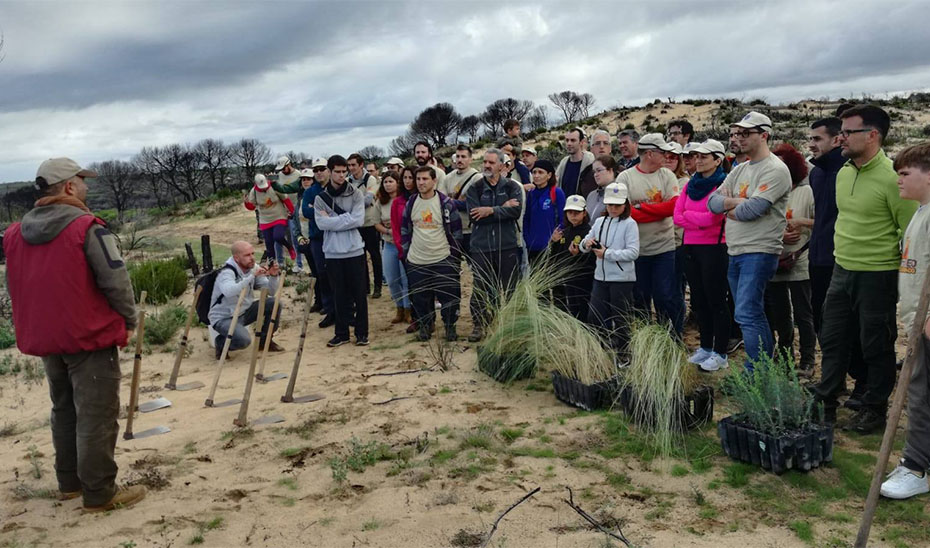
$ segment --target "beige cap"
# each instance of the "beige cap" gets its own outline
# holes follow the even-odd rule
[[[299,171],[299,178],[312,178],[314,177],[312,169],[308,168],[306,168]]]
[[[523,146],[521,153],[529,153],[535,156],[538,156],[538,154],[534,147],[525,146],[524,148]]]
[[[268,189],[270,185],[265,175],[261,174],[256,174],[254,178],[254,186],[260,190],[264,190]]]
[[[671,148],[672,149],[668,151],[681,156],[683,150],[682,146],[678,143],[673,141],[668,143],[668,144]]]
[[[605,188],[603,204],[612,204],[621,205],[627,203],[628,191],[626,185],[619,183],[611,183]]]
[[[691,154],[696,152],[696,149],[701,145],[698,143],[694,142],[690,142],[685,145],[683,149],[682,154]]]
[[[508,154],[504,153],[503,156],[502,163],[506,164],[511,163],[512,163],[512,159],[511,158]]]
[[[642,136],[638,141],[639,149],[656,149],[667,152],[672,151],[671,146],[667,143],[665,141],[663,137],[660,133],[650,133]]]
[[[564,208],[565,211],[584,211],[586,207],[586,202],[585,198],[579,195],[570,195],[566,200]]]
[[[721,156],[725,156],[726,152],[726,147],[719,141],[712,139],[708,139],[695,148],[692,152],[706,154],[713,154]]]
[[[733,123],[730,127],[735,126],[750,129],[759,128],[766,132],[771,133],[773,127],[770,117],[755,111],[751,111],[744,116],[739,122]]]
[[[318,158],[313,161],[313,162],[310,168],[327,167],[327,161],[323,158]]]
[[[288,156],[282,156],[277,159],[277,163],[275,167],[275,171],[282,171],[285,166],[290,164],[291,162]]]
[[[75,176],[88,177],[98,177],[97,173],[91,170],[84,169],[71,159],[66,157],[52,158],[45,161],[39,166],[36,176],[35,188],[40,190],[45,188],[65,181]]]
[[[402,166],[404,165],[403,161],[400,158],[396,157],[392,157],[384,164],[387,165],[397,165]]]

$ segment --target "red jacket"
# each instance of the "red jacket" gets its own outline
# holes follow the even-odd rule
[[[128,337],[125,319],[110,306],[102,291],[97,287],[94,276],[85,256],[85,239],[91,224],[105,224],[89,213],[78,217],[48,243],[35,245],[26,242],[21,233],[21,223],[10,224],[4,235],[3,243],[7,257],[7,280],[12,304],[17,346],[22,353],[37,356],[93,351],[127,344]]]

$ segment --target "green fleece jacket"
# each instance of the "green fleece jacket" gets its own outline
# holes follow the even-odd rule
[[[900,199],[897,183],[897,176],[892,162],[881,149],[871,160],[858,169],[852,161],[847,162],[836,175],[836,200],[838,211],[834,237],[836,262],[844,269],[852,271],[883,271],[896,270],[900,267],[901,256],[899,244],[908,224],[918,207],[917,201]]]

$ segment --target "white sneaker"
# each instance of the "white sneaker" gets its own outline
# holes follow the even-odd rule
[[[701,347],[696,351],[688,358],[688,362],[694,364],[701,364],[714,353]]]
[[[917,473],[909,469],[902,465],[898,465],[887,477],[881,486],[880,494],[886,498],[902,500],[924,493],[930,492],[930,488],[926,476],[918,476]]]
[[[295,274],[299,274],[302,273],[302,269],[295,265],[291,268],[291,272]]]
[[[729,364],[726,356],[723,356],[714,352],[711,352],[710,356],[699,365],[700,369],[707,372],[711,372],[727,368]]]

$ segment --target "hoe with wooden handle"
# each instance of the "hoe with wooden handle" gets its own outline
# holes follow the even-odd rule
[[[258,372],[255,376],[258,381],[264,383],[287,378],[287,375],[279,373],[270,376],[266,378],[263,374],[264,373],[266,360],[273,333],[274,333],[277,327],[276,323],[278,317],[277,313],[279,308],[281,294],[283,293],[284,282],[287,270],[282,270],[281,275],[276,292],[268,331],[265,336],[265,341]],[[264,300],[261,305],[264,306]]]
[[[214,398],[221,374],[223,366],[228,354],[237,323],[241,306],[247,292],[252,290],[251,286],[247,285],[241,291],[235,308],[233,314],[224,345],[213,381],[209,395],[204,404],[207,407],[221,407],[240,403],[240,400],[229,400],[218,404],[214,404]]]
[[[169,380],[165,387],[170,390],[185,391],[202,388],[205,385],[199,381],[177,385],[177,380],[179,373],[181,363],[187,348],[189,334],[196,307],[204,287],[198,285],[195,291],[194,298],[188,313],[183,334],[180,340],[173,367]]]
[[[306,304],[302,322],[302,326],[297,351],[289,380],[285,394],[281,397],[281,401],[287,403],[306,403],[322,399],[326,396],[319,394],[312,394],[295,398],[293,396],[298,371],[302,357],[302,353],[305,343],[307,330],[314,291],[315,279],[312,279],[308,291]]]
[[[141,372],[142,351],[143,345],[145,321],[145,311],[142,307],[147,296],[147,291],[142,291],[140,295],[138,317],[138,326],[136,334],[136,344],[132,376],[130,388],[130,397],[126,427],[123,437],[126,440],[138,439],[154,435],[170,432],[170,429],[164,426],[160,426],[138,433],[133,434],[133,427],[134,417],[138,401],[138,395]]]
[[[233,422],[236,426],[243,427],[248,426],[247,416],[257,359],[263,334],[266,339],[271,337],[263,332],[264,322],[264,315],[265,301],[268,290],[263,288],[260,293],[259,305],[257,315],[257,319],[254,325],[253,332],[250,364],[246,381],[244,395],[242,399],[238,416]]]

